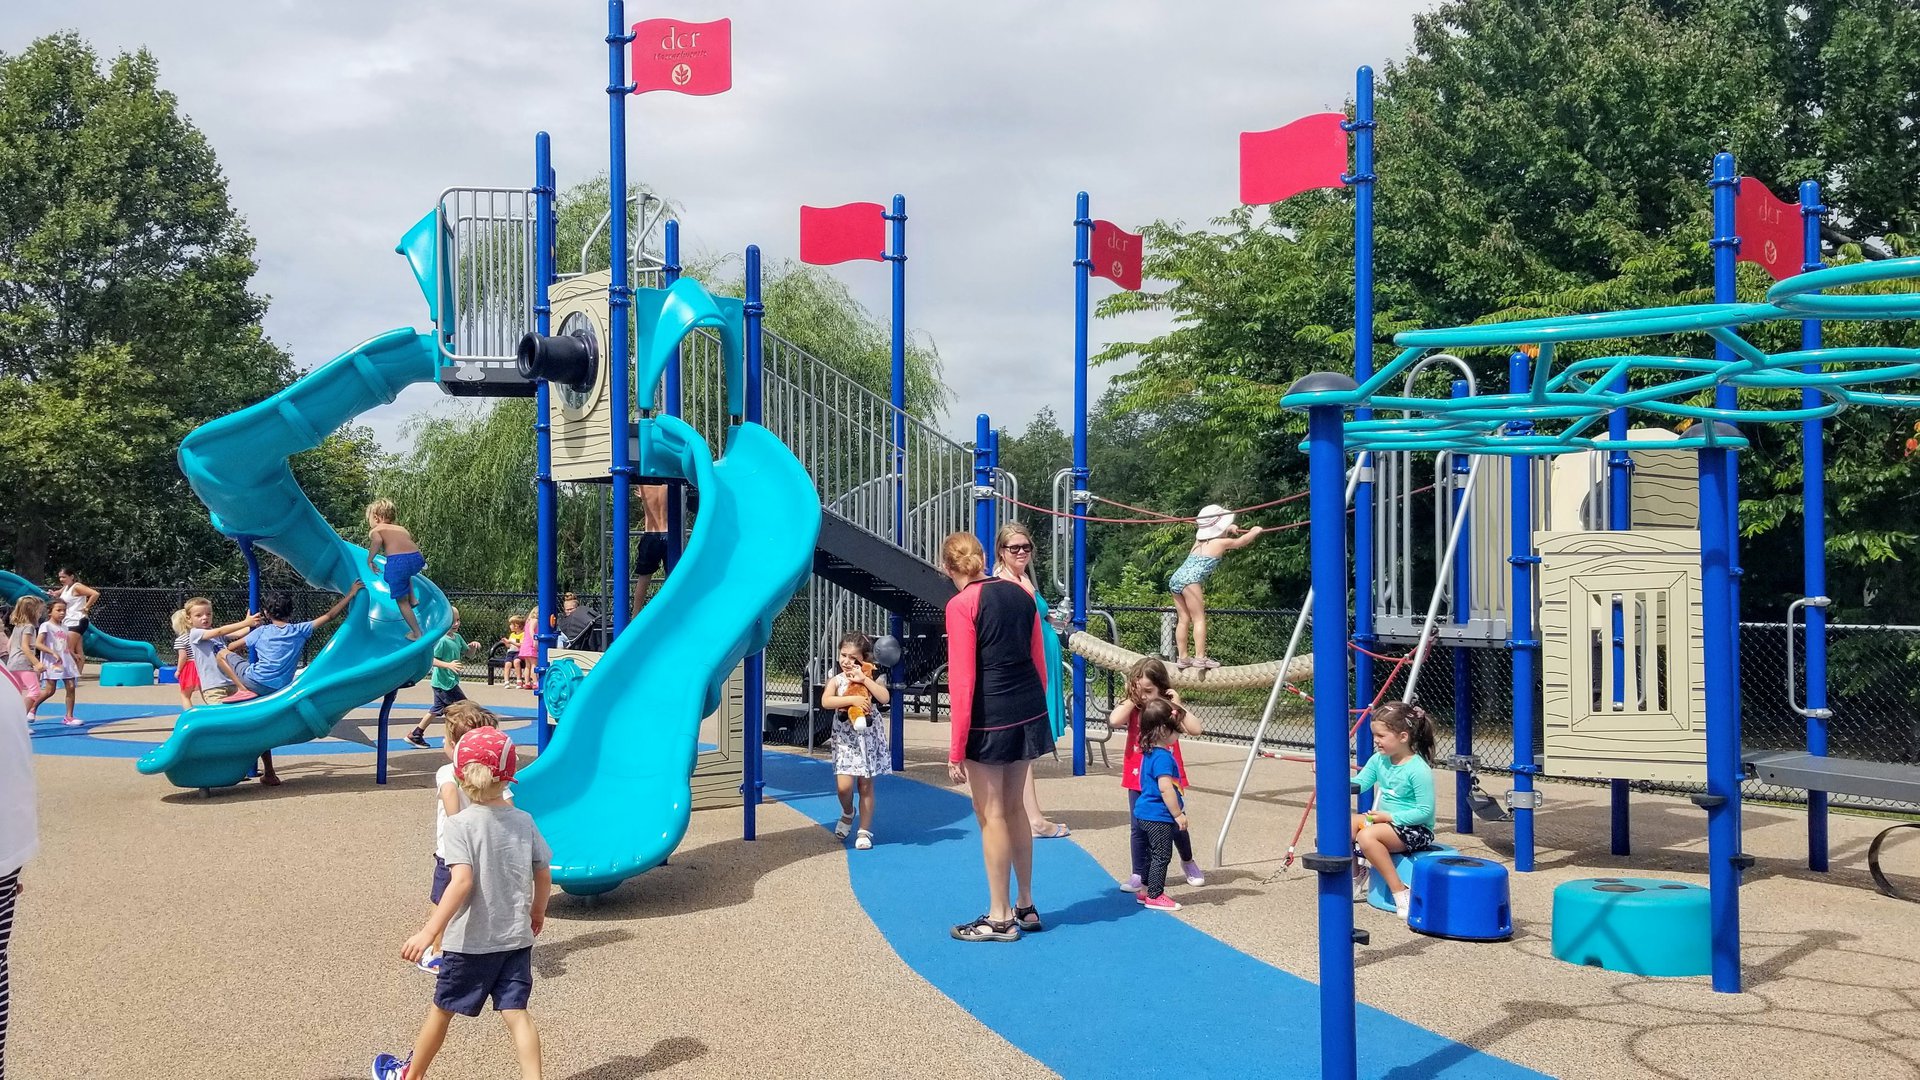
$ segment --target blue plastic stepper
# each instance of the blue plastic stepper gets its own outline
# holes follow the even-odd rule
[[[1471,941],[1502,941],[1513,935],[1508,873],[1506,867],[1488,860],[1458,855],[1413,860],[1409,922],[1411,929],[1430,936]]]
[[[1566,881],[1555,888],[1553,901],[1552,954],[1570,963],[1643,976],[1699,976],[1711,974],[1709,890],[1702,886],[1666,880],[1638,878],[1603,878]]]

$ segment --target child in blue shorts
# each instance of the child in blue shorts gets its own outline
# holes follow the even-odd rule
[[[455,773],[461,791],[472,804],[445,821],[441,855],[449,870],[449,881],[428,922],[403,945],[402,958],[417,964],[438,935],[445,944],[432,1005],[406,1061],[388,1053],[376,1056],[371,1067],[374,1080],[422,1080],[443,1043],[453,1015],[477,1016],[490,997],[513,1038],[523,1080],[538,1080],[541,1074],[541,1042],[527,1009],[533,975],[531,957],[533,941],[543,928],[551,887],[551,852],[530,816],[503,797],[517,766],[516,752],[510,738],[498,728],[480,727],[466,733],[456,746]]]
[[[390,594],[397,604],[409,627],[408,640],[417,640],[422,634],[413,610],[412,578],[426,568],[426,560],[407,529],[395,523],[397,512],[394,502],[381,497],[366,508],[366,518],[370,529],[367,564],[369,572],[376,572],[375,556],[384,553],[386,557],[384,567],[379,569]]]

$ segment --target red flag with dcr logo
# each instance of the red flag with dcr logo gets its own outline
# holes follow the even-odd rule
[[[1129,290],[1140,290],[1142,279],[1143,242],[1142,235],[1130,233],[1105,220],[1094,220],[1089,251],[1091,265],[1090,272],[1095,276],[1104,277]]]
[[[1741,241],[1738,251],[1738,260],[1758,263],[1778,281],[1800,273],[1804,255],[1803,226],[1799,206],[1779,199],[1760,181],[1750,176],[1741,178],[1735,205],[1735,227]]]
[[[825,208],[802,205],[800,209],[800,257],[805,264],[828,265],[853,260],[882,261],[885,249],[885,209],[880,203],[860,202]]]
[[[630,56],[635,95],[657,90],[700,96],[723,93],[731,88],[731,19],[700,23],[662,18],[636,22]]]

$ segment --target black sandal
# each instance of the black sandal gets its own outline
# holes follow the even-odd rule
[[[1018,923],[1021,930],[1026,933],[1035,933],[1043,931],[1044,927],[1036,908],[1032,906],[1015,908],[1015,919]]]
[[[1020,924],[1018,919],[1001,922],[989,919],[985,914],[970,922],[956,926],[951,930],[951,937],[956,940],[968,942],[1012,942],[1020,939]]]

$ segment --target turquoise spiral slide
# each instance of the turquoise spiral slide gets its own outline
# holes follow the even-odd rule
[[[428,674],[433,646],[451,624],[451,609],[444,594],[422,575],[414,578],[415,612],[423,632],[417,641],[406,641],[407,625],[377,572],[369,571],[367,550],[337,535],[296,483],[289,464],[291,455],[316,448],[329,433],[371,408],[391,402],[406,385],[435,379],[437,355],[432,336],[403,328],[380,335],[334,359],[263,402],[198,427],[182,443],[178,456],[181,469],[222,533],[277,554],[314,586],[343,593],[358,579],[367,587],[352,603],[327,645],[286,690],[252,700],[190,709],[179,719],[170,738],[138,761],[141,773],[161,773],[181,787],[215,787],[241,782],[257,755],[272,749],[325,736],[349,711]],[[229,621],[244,613],[219,612],[215,618]]]

